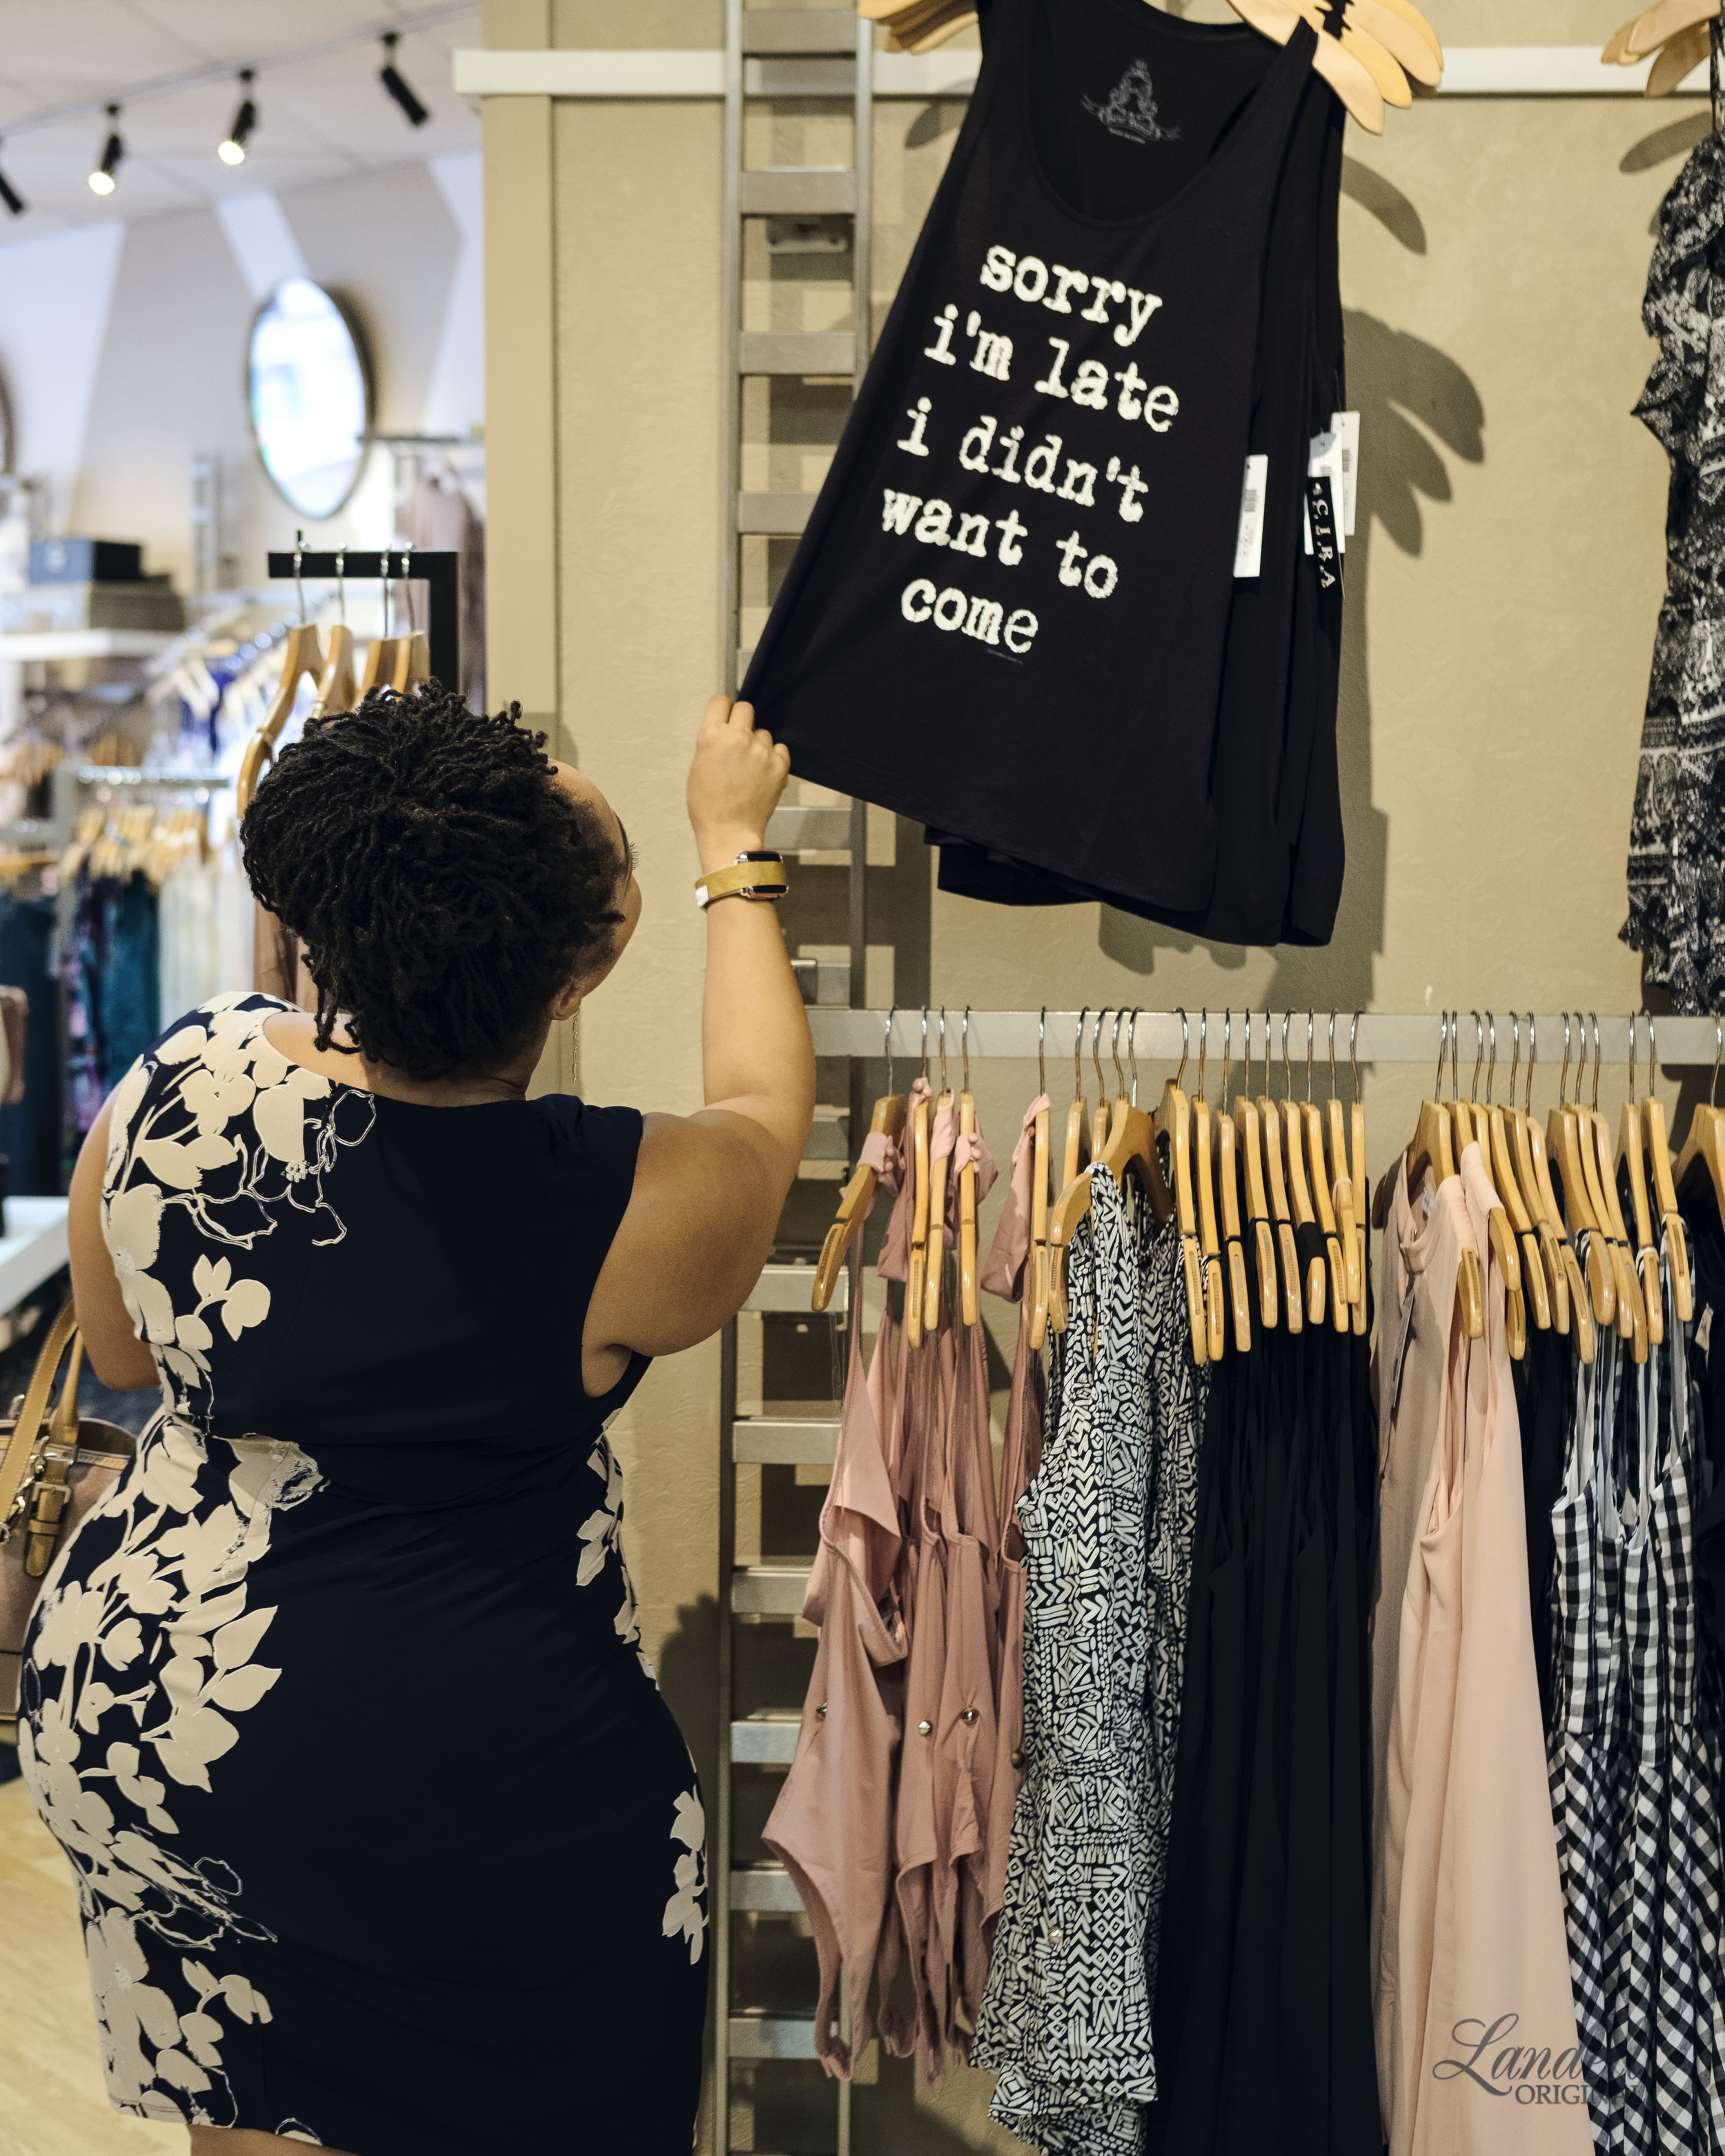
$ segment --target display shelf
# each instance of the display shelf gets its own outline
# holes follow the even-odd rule
[[[492,50],[464,49],[453,55],[456,93],[475,101],[494,96],[535,96],[560,99],[721,99],[725,92],[725,53],[718,49]],[[1604,66],[1596,45],[1455,45],[1446,49],[1440,95],[1491,97],[1641,96],[1645,90],[1651,59],[1628,67]],[[981,56],[971,49],[921,54],[881,52],[874,55],[874,98],[916,100],[969,95],[975,85]],[[854,64],[843,59],[822,60],[819,91],[812,90],[807,60],[752,57],[744,64],[744,92],[750,96],[849,95]],[[1678,94],[1702,94],[1707,85],[1705,63],[1686,77]]]
[[[50,662],[87,659],[154,657],[183,639],[184,631],[107,629],[58,631],[18,631],[0,633],[0,661],[26,663]]]

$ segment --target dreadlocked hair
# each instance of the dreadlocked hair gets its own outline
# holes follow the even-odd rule
[[[241,824],[246,870],[256,899],[302,942],[317,993],[316,1045],[328,1050],[339,1014],[364,1056],[423,1081],[491,1069],[526,1048],[556,993],[609,960],[624,861],[598,814],[555,784],[542,735],[521,729],[518,705],[495,716],[470,712],[458,695],[432,681],[413,694],[374,689],[352,712],[312,718],[259,785]]]

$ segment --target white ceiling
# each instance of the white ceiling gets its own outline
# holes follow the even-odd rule
[[[413,161],[479,150],[480,123],[450,86],[453,50],[480,44],[478,5],[402,34],[394,62],[433,117],[413,129],[376,79],[384,55],[367,31],[430,12],[422,0],[0,0],[0,169],[28,204],[25,215],[13,218],[0,205],[0,245],[79,223],[163,214],[266,188],[276,191]],[[214,154],[244,91],[228,78],[127,104],[129,90],[216,64],[258,69],[251,93],[259,116],[244,165],[228,167]],[[126,153],[113,195],[100,198],[87,187],[108,126],[98,105],[119,101]],[[34,114],[89,100],[99,108],[34,129],[24,125]],[[271,58],[348,36],[360,41],[318,58],[270,64]]]

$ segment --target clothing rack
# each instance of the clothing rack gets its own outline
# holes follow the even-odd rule
[[[1592,1058],[1596,1014],[1600,1056],[1606,1065],[1628,1063],[1632,1024],[1638,1063],[1647,1056],[1651,1023],[1657,1060],[1670,1066],[1712,1065],[1719,1058],[1725,1021],[1709,1017],[1649,1017],[1585,1013],[1587,1055]],[[971,1059],[1035,1060],[1040,1040],[1047,1061],[1070,1054],[1081,1014],[1086,1055],[1099,1013],[1093,1006],[1085,1014],[1075,1010],[969,1010],[967,1045]],[[1420,1013],[1359,1012],[1335,1011],[1334,1048],[1338,1071],[1353,1057],[1359,1064],[1436,1064],[1444,1015],[1435,1009]],[[922,1010],[900,1006],[893,1011],[824,1007],[808,1012],[817,1057],[883,1057],[889,1042],[894,1061],[921,1063],[924,1045]],[[1313,1069],[1329,1064],[1331,1010],[1231,1010],[1208,1008],[1208,1055],[1214,1063],[1223,1052],[1224,1015],[1231,1023],[1233,1057],[1243,1060],[1249,1023],[1253,1055],[1261,1057],[1267,1035],[1273,1060],[1281,1060],[1285,1017],[1289,1067],[1305,1064],[1309,1016]],[[1196,1005],[1181,1012],[1127,1007],[1116,1045],[1124,1059],[1136,1015],[1134,1047],[1140,1060],[1166,1061],[1179,1057],[1183,1045],[1197,1057],[1202,1014]],[[1532,1033],[1541,1067],[1561,1060],[1565,1016],[1547,1011],[1532,1014]],[[1481,1029],[1495,1023],[1500,1065],[1511,1051],[1511,1012],[1478,1007]],[[949,1059],[958,1056],[967,1014],[960,1005],[946,1007],[946,1048]],[[1466,1067],[1476,1045],[1472,1006],[1460,1011],[1457,1055]],[[926,1044],[932,1059],[940,1053],[940,1009],[929,1008]],[[1528,1055],[1530,1014],[1518,1011],[1522,1060]],[[1117,1005],[1106,1007],[1101,1048],[1107,1052]],[[1573,1040],[1579,1055],[1581,1013],[1569,1012]]]
[[[448,687],[459,689],[459,552],[452,549],[434,550],[393,547],[387,550],[271,550],[267,555],[267,572],[271,579],[310,578],[423,582],[428,587],[428,634],[429,670],[433,678]]]

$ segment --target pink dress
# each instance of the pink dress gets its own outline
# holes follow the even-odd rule
[[[822,1630],[793,1766],[763,1832],[763,1840],[786,1866],[809,1917],[817,1949],[820,1986],[814,2025],[816,2051],[827,2071],[846,2080],[870,2035],[870,1980],[877,1974],[883,2035],[901,2055],[908,2042],[901,2019],[886,2007],[898,1958],[893,1876],[892,1812],[902,1727],[906,1635],[896,1595],[902,1549],[898,1502],[880,1425],[890,1409],[896,1436],[897,1392],[891,1367],[891,1317],[882,1324],[865,1382],[861,1364],[860,1323],[852,1323],[850,1360],[831,1483],[820,1518],[821,1538],[803,1611]],[[904,1205],[901,1156],[872,1135],[864,1153],[888,1190],[901,1190],[893,1225]],[[834,2027],[837,1981],[843,1969],[853,2032],[847,2045]]]

